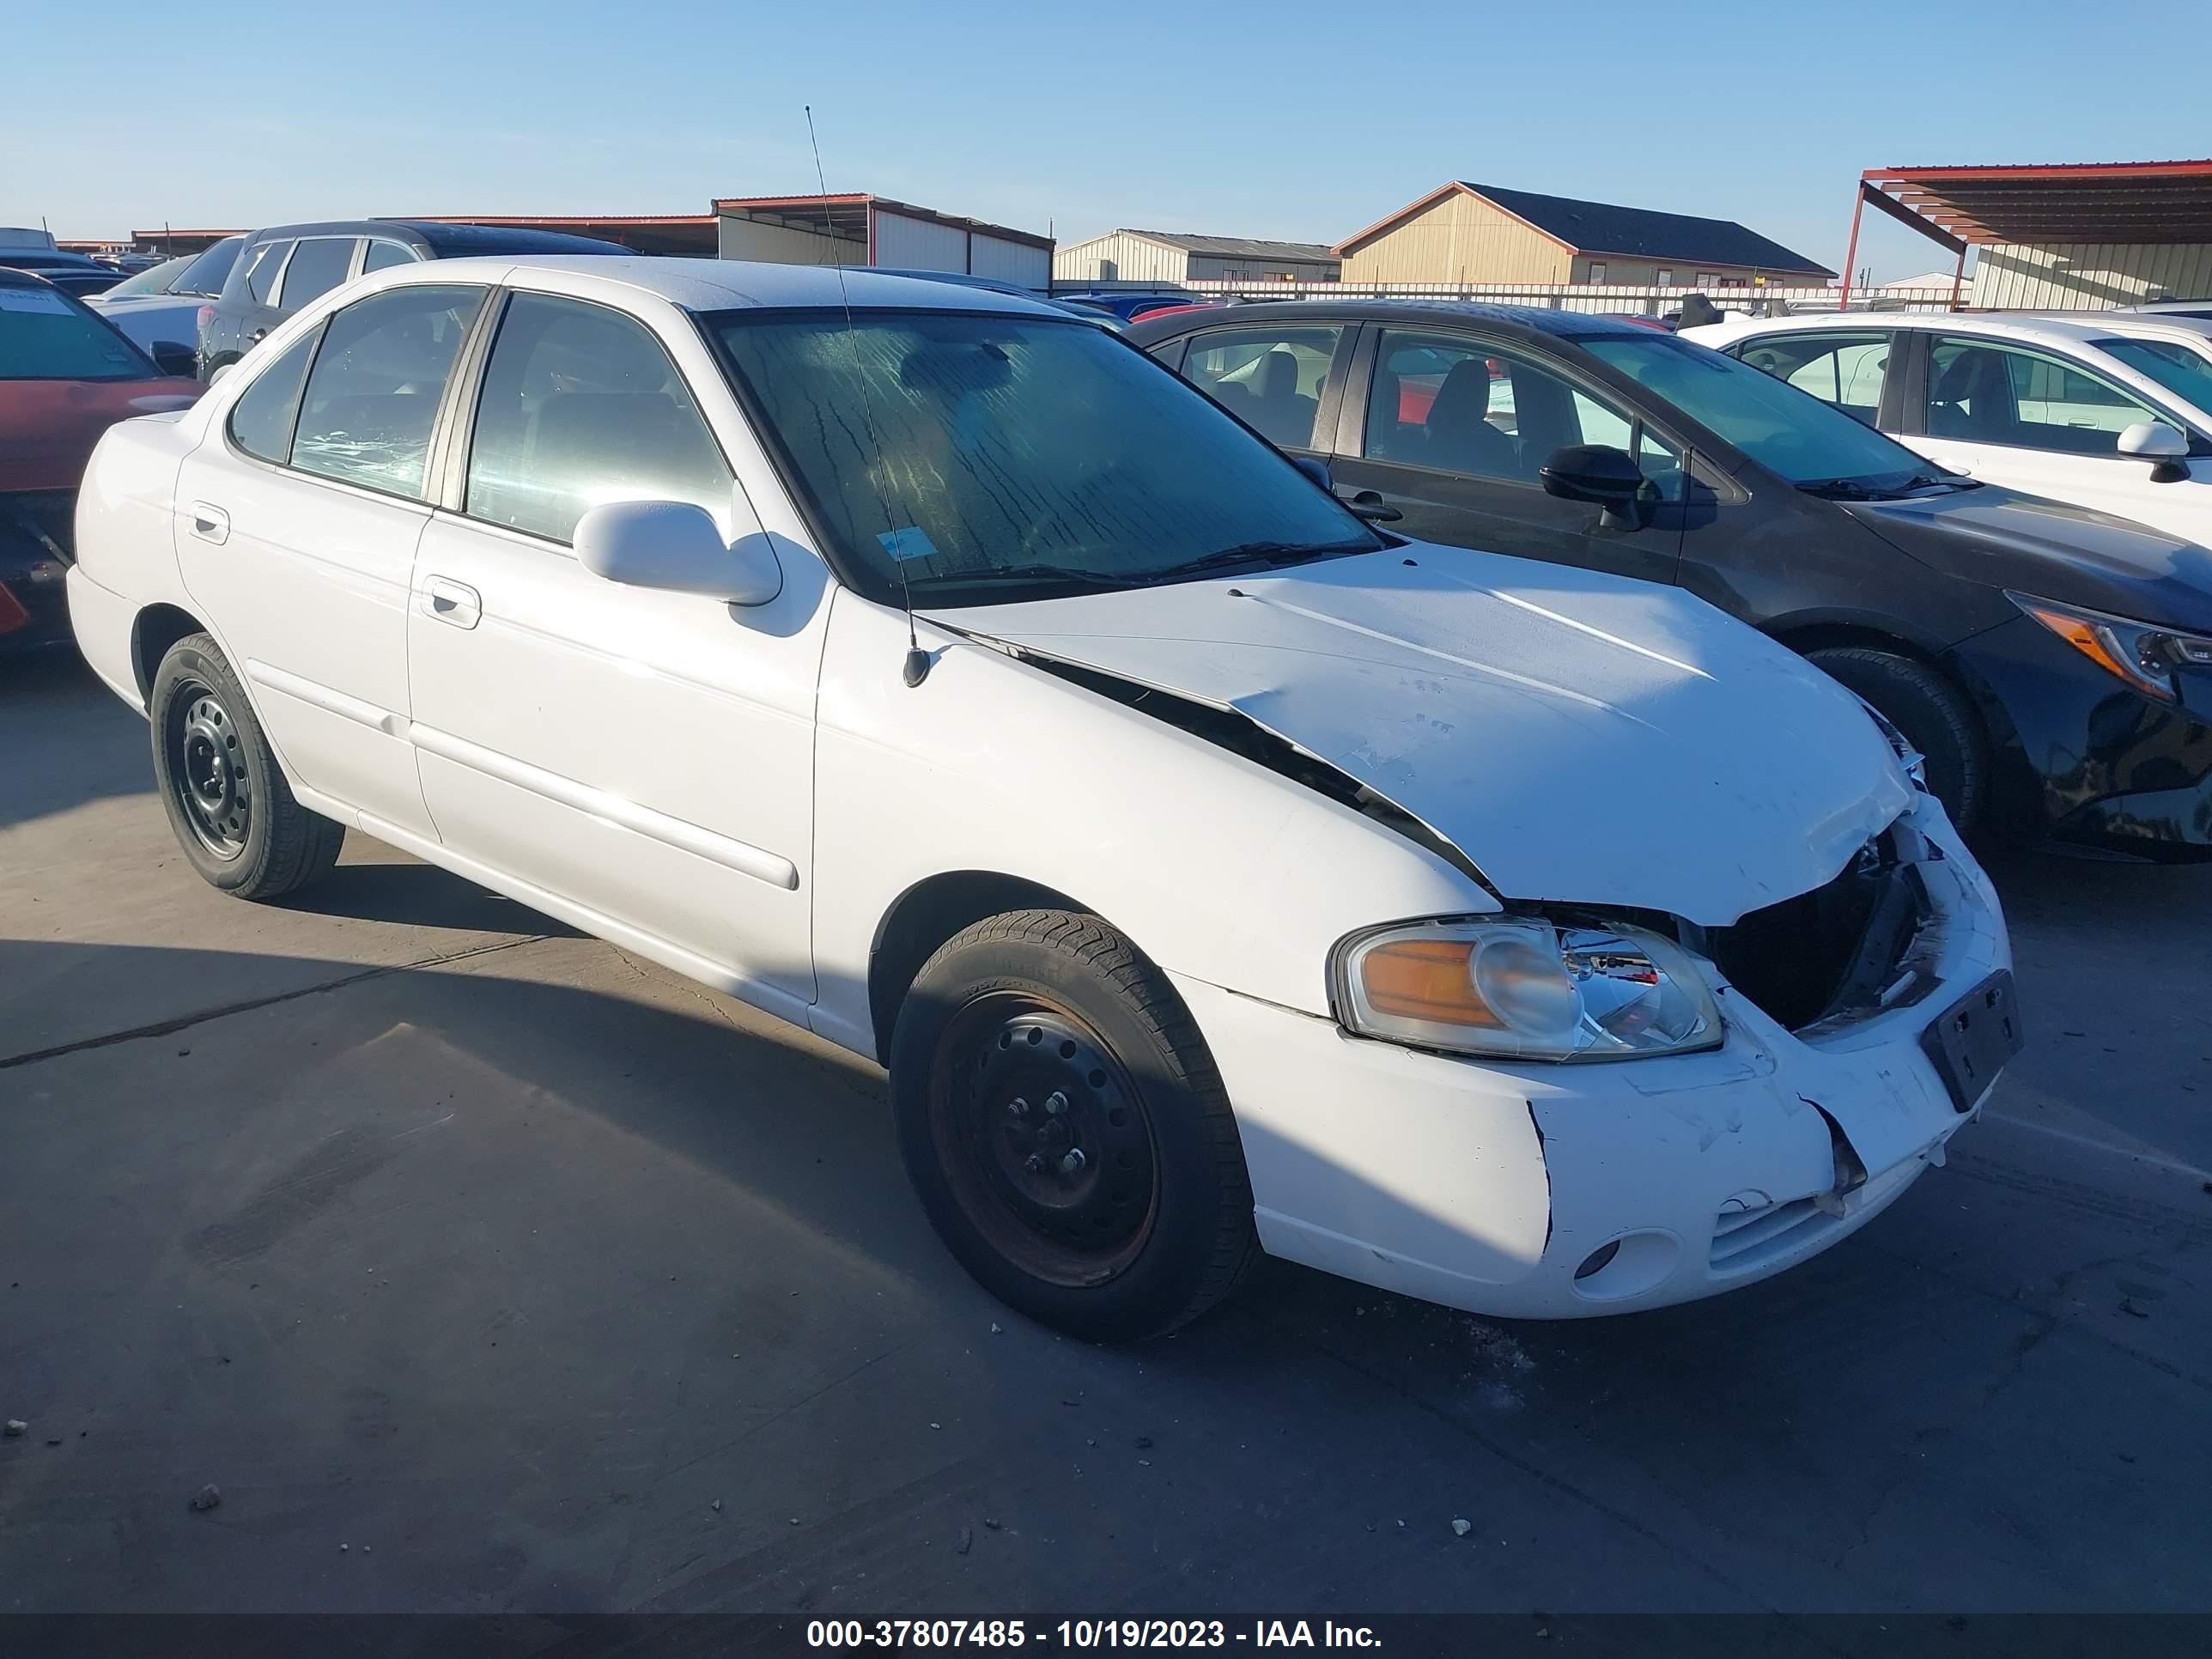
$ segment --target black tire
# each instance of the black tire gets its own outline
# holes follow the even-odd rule
[[[902,1159],[930,1219],[954,1255],[981,1284],[1019,1312],[1084,1340],[1127,1342],[1160,1334],[1195,1318],[1231,1291],[1258,1255],[1252,1198],[1234,1116],[1215,1065],[1187,1008],[1162,972],[1097,916],[1026,909],[979,921],[945,944],[922,968],[900,1009],[891,1046],[891,1093]]]
[[[1977,830],[1985,805],[1989,763],[1980,722],[1963,692],[1941,672],[1913,659],[1870,647],[1834,647],[1808,652],[1808,659],[1879,709],[1924,757],[1927,784],[1962,834]]]
[[[164,656],[155,674],[149,705],[154,763],[160,791],[175,836],[191,865],[210,884],[240,898],[267,902],[290,894],[319,877],[335,863],[343,841],[343,826],[296,803],[237,677],[210,636],[200,632],[177,641]]]

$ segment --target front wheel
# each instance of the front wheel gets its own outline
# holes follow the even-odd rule
[[[1807,659],[1877,708],[1923,757],[1927,784],[1961,835],[1978,829],[1986,793],[1988,765],[1978,720],[1966,698],[1948,678],[1922,663],[1894,653],[1868,647],[1834,647],[1808,652]]]
[[[211,636],[202,632],[178,641],[165,655],[155,675],[149,706],[154,763],[160,791],[176,837],[191,864],[211,884],[243,899],[271,900],[293,892],[325,872],[336,860],[344,834],[343,826],[301,805],[295,801],[238,678]]]
[[[891,1048],[891,1093],[903,1162],[934,1227],[967,1271],[1006,1303],[1042,1322],[1091,1340],[1133,1340],[1164,1333],[1197,1316],[1230,1291],[1258,1255],[1249,1188],[1233,1115],[1208,1049],[1173,986],[1128,941],[1096,916],[1032,909],[978,922],[942,946],[921,969],[899,1012]]]

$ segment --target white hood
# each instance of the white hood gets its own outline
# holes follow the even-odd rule
[[[933,613],[957,629],[1237,711],[1389,798],[1463,853],[1504,897],[1650,908],[1712,927],[1823,884],[1910,802],[1911,788],[1881,735],[1855,698],[1783,647],[1684,592],[1548,563],[1414,544],[1386,552],[1222,580]]]

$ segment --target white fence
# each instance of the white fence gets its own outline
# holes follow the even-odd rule
[[[1194,280],[1175,286],[1197,295],[1226,299],[1279,300],[1316,298],[1352,300],[1376,298],[1457,300],[1590,313],[1657,316],[1678,308],[1692,292],[1701,292],[1722,310],[1759,316],[1837,310],[1840,290],[1832,287],[1719,287],[1701,290],[1681,287],[1582,284],[1384,283]],[[1944,312],[1952,308],[1953,291],[1948,283],[1932,289],[1853,290],[1851,309]],[[1055,283],[1055,289],[1157,293],[1158,283],[1100,283],[1085,284]],[[1971,281],[1958,291],[1961,307],[1972,299]]]

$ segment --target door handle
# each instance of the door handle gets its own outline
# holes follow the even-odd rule
[[[1381,492],[1372,489],[1339,486],[1334,492],[1359,518],[1370,522],[1389,523],[1401,520],[1404,515],[1401,510],[1389,505]]]
[[[475,628],[482,616],[481,595],[472,586],[435,575],[427,578],[421,593],[420,608],[428,617],[465,629]]]
[[[223,508],[204,501],[193,501],[187,511],[192,535],[219,546],[227,541],[230,527],[229,515]]]

